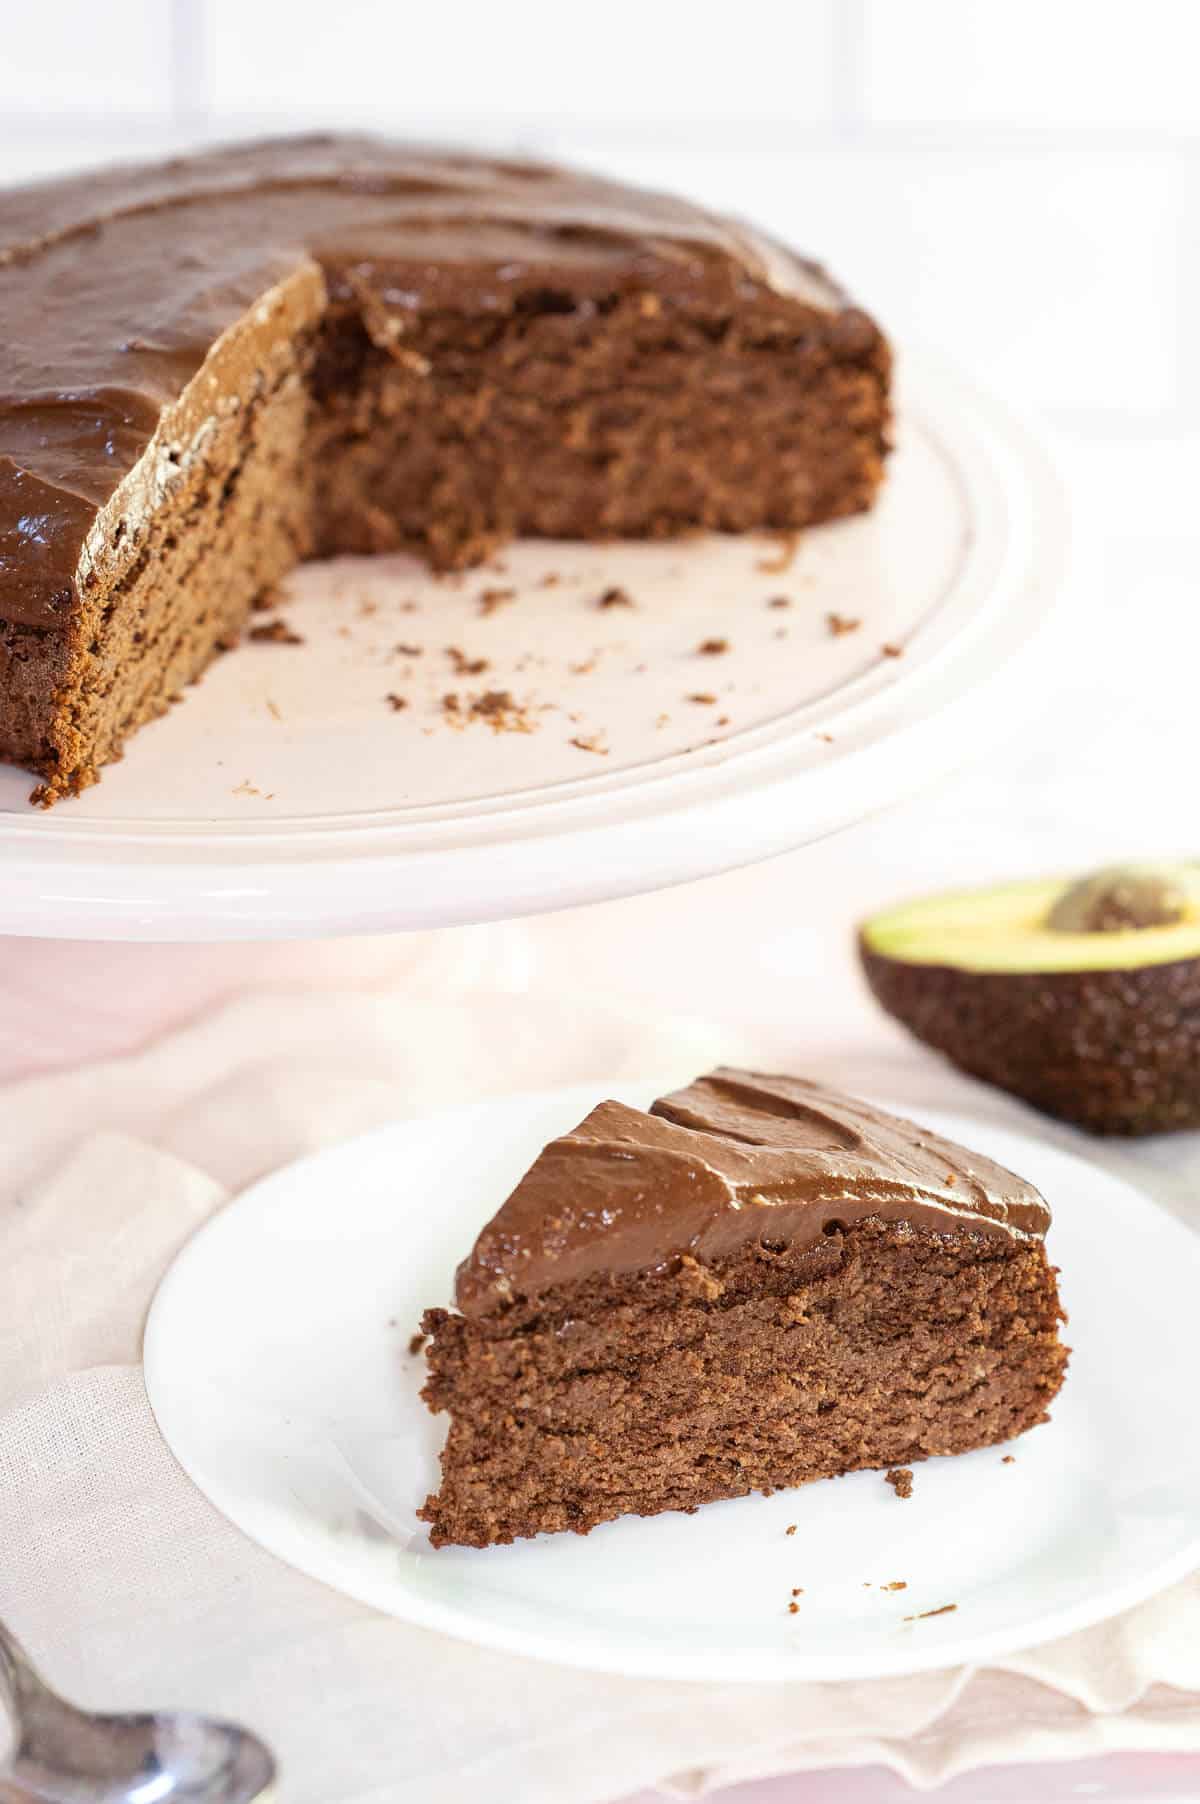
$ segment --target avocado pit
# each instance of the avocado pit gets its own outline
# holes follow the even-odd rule
[[[1174,924],[1183,919],[1187,906],[1186,892],[1169,869],[1145,866],[1112,866],[1072,883],[1052,907],[1045,923],[1053,932],[1098,933],[1133,931]]]

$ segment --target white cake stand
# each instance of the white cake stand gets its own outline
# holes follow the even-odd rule
[[[342,560],[298,571],[278,610],[302,643],[250,643],[216,665],[180,707],[139,735],[97,788],[44,814],[29,808],[25,774],[0,770],[0,933],[78,938],[194,941],[376,932],[495,920],[657,888],[751,862],[809,842],[911,793],[1017,727],[1045,691],[1045,629],[1063,574],[1067,525],[1062,494],[1038,445],[1001,411],[921,356],[903,360],[896,450],[884,496],[873,515],[811,531],[790,548],[770,539],[704,538],[657,546],[520,543],[487,569],[440,580],[410,559]],[[613,588],[633,602],[598,605]]]

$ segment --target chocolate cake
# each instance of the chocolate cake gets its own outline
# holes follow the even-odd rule
[[[440,1488],[422,1508],[433,1544],[491,1545],[546,1531],[589,1529],[628,1512],[648,1515],[872,1467],[889,1469],[1002,1441],[1041,1422],[1062,1382],[1068,1355],[1057,1334],[1062,1314],[1044,1243],[1050,1212],[1034,1188],[995,1164],[912,1124],[798,1078],[722,1069],[641,1111],[608,1101],[545,1150],[481,1235],[457,1274],[454,1310],[427,1310],[428,1407],[450,1414]]]
[[[4,355],[0,381],[0,757],[41,773],[41,802],[79,791],[239,633],[254,602],[301,557],[412,548],[441,568],[473,564],[514,534],[597,539],[804,526],[870,506],[887,446],[889,352],[880,331],[820,270],[752,230],[680,201],[531,162],[498,162],[355,137],[271,141],[21,188],[0,196]]]

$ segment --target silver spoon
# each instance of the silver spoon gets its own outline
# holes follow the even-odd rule
[[[263,1804],[276,1774],[273,1758],[262,1742],[238,1726],[192,1713],[100,1714],[78,1710],[49,1689],[14,1636],[0,1622],[0,1700],[8,1705],[14,1733],[13,1747],[0,1769],[0,1804]]]

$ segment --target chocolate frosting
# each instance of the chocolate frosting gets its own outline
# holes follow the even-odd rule
[[[839,316],[849,336],[870,328],[820,270],[748,228],[679,200],[532,162],[504,162],[357,137],[320,136],[269,141],[19,188],[0,196],[0,293],[3,297],[4,354],[0,377],[0,620],[60,629],[105,537],[87,545],[96,516],[152,452],[141,481],[161,490],[219,399],[219,385],[199,381],[209,355],[236,328],[243,356],[328,307],[353,307],[381,347],[395,349],[412,314],[429,306],[505,312],[530,290],[566,291],[577,303],[630,288],[710,302],[715,311],[762,293]]]
[[[1013,1241],[1041,1239],[1049,1226],[1050,1212],[1037,1190],[1004,1168],[912,1123],[803,1079],[721,1068],[655,1103],[649,1114],[609,1100],[600,1104],[575,1131],[549,1144],[484,1231],[457,1273],[455,1301],[464,1315],[483,1316],[519,1296],[533,1296],[557,1283],[656,1268],[686,1253],[707,1264],[761,1239],[799,1249],[816,1244],[830,1224],[848,1226],[874,1217],[944,1233],[966,1232]]]

